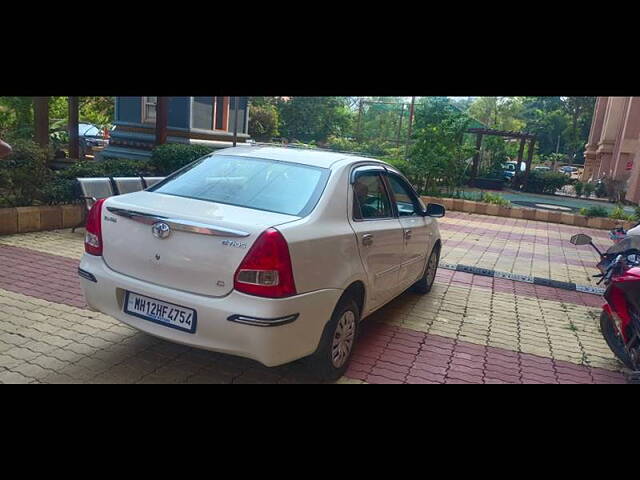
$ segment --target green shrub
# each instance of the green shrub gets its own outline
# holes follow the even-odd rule
[[[584,195],[586,198],[590,198],[592,194],[593,194],[595,189],[595,185],[592,183],[584,183],[583,186]]]
[[[165,176],[202,157],[211,153],[214,149],[208,146],[195,144],[191,145],[183,144],[165,144],[154,148],[150,161],[150,165],[158,175]]]
[[[607,196],[607,190],[606,186],[604,182],[598,182],[594,187],[594,191],[597,198],[603,198]]]
[[[640,221],[640,206],[638,206],[635,208],[635,212],[633,220],[635,220]]]
[[[617,207],[612,210],[609,214],[609,218],[626,221],[630,221],[634,220],[635,216],[634,214],[630,214],[626,212],[622,206],[618,205]]]
[[[482,202],[504,206],[511,206],[511,202],[498,194],[493,194],[489,192],[482,192],[480,197],[480,201]]]
[[[607,209],[603,207],[597,206],[592,206],[594,207],[584,208],[580,209],[580,214],[589,217],[608,217],[609,213]]]
[[[357,151],[363,148],[363,145],[358,144],[357,142],[349,138],[330,136],[327,141],[326,147],[333,150],[350,152]]]
[[[575,192],[577,197],[581,197],[584,191],[584,189],[585,185],[579,181],[574,184],[574,186]]]
[[[529,174],[527,185],[524,191],[531,193],[549,194],[553,195],[558,190],[570,183],[569,177],[559,172],[547,172],[531,171]]]
[[[154,174],[149,162],[145,160],[132,160],[111,158],[103,161],[86,161],[78,162],[63,170],[57,171],[50,180],[43,188],[43,201],[49,204],[54,204],[71,203],[81,195],[75,178],[105,177],[114,177],[149,176]]]
[[[255,140],[263,142],[270,141],[273,137],[277,137],[279,134],[278,130],[279,118],[278,110],[272,105],[267,104],[263,105],[251,105],[251,114],[249,120],[249,133]]]
[[[6,206],[29,206],[44,201],[43,188],[52,177],[54,172],[47,167],[48,153],[31,140],[14,140],[12,144],[13,151],[7,158],[0,160],[0,203]]]

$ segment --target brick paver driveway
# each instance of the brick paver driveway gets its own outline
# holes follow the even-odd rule
[[[370,317],[363,326],[352,364],[341,383],[626,383],[617,363],[601,336],[597,324],[601,299],[594,295],[440,269],[432,292],[425,296],[406,293]],[[315,382],[302,361],[276,368],[266,368],[250,360],[193,349],[163,341],[128,327],[107,316],[86,309],[76,271],[83,249],[82,232],[56,231],[0,237],[0,383],[286,383]],[[444,242],[443,261],[585,284],[589,284],[595,257],[586,247],[575,247],[566,242],[570,235],[582,229],[553,224],[450,212],[440,223]],[[589,231],[599,243],[606,246],[606,231]]]

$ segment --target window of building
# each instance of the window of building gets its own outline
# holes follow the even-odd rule
[[[156,119],[156,114],[157,96],[148,96],[146,97],[142,97],[143,121],[145,123],[155,123]]]

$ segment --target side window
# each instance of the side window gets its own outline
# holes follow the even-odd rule
[[[389,218],[393,217],[390,201],[379,173],[371,173],[365,173],[358,176],[353,186],[354,196],[354,217],[358,219],[376,219]]]
[[[419,207],[415,199],[415,196],[411,188],[400,178],[394,175],[388,175],[389,184],[394,196],[399,216],[417,216],[419,213]]]

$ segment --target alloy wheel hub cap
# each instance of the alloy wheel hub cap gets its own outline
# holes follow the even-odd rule
[[[351,311],[345,311],[339,320],[333,337],[331,348],[331,360],[334,367],[338,368],[342,367],[348,358],[354,343],[355,323],[355,314]]]

